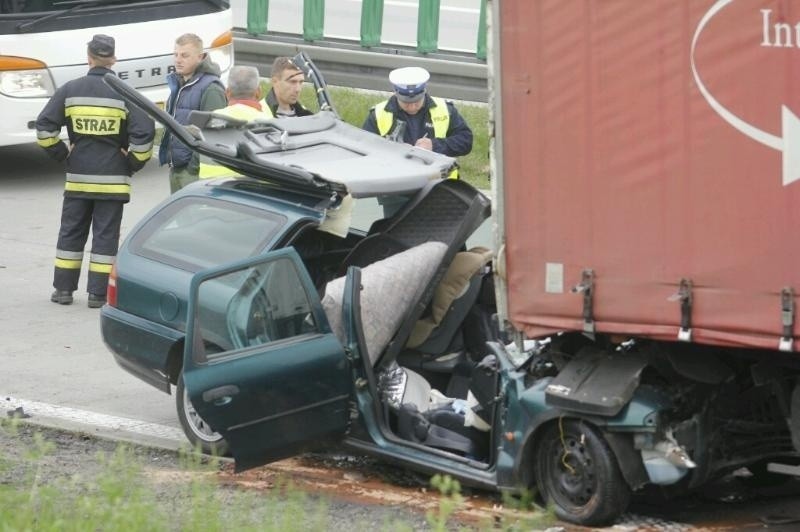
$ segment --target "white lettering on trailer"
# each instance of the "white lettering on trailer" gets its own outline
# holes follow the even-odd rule
[[[718,102],[702,82],[695,61],[695,51],[700,34],[711,19],[725,7],[735,0],[718,0],[706,13],[699,22],[693,37],[691,46],[690,57],[692,72],[698,88],[709,105],[728,123],[743,134],[767,146],[783,153],[782,166],[782,182],[784,186],[788,185],[800,179],[800,119],[785,105],[781,105],[782,129],[782,136],[777,136],[766,132],[746,122],[727,109]]]
[[[771,9],[761,9],[762,19],[762,39],[761,46],[768,47],[800,47],[800,21],[792,27],[789,23],[779,22],[770,27]]]

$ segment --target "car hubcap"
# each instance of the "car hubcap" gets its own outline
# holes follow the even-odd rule
[[[220,441],[222,438],[220,434],[213,431],[209,425],[204,421],[193,407],[186,391],[184,389],[183,400],[184,412],[192,431],[198,439],[212,443]]]

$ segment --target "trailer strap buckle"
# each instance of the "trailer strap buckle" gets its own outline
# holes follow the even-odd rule
[[[677,337],[679,341],[688,342],[692,341],[691,315],[693,300],[693,293],[692,295],[693,284],[690,279],[682,278],[679,284],[678,292],[667,299],[670,301],[680,301],[681,307],[681,317],[680,326]]]
[[[581,279],[580,283],[572,288],[572,293],[583,293],[583,309],[582,313],[583,321],[583,334],[594,341],[596,331],[593,313],[593,297],[594,273],[592,269],[584,269],[581,275]]]
[[[795,318],[795,306],[794,299],[795,295],[792,287],[784,287],[781,292],[781,318],[783,329],[783,335],[779,342],[779,350],[789,352],[793,351],[793,347],[794,337],[793,333]]]

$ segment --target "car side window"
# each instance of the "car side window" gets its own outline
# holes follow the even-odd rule
[[[257,347],[288,340],[301,335],[317,333],[319,329],[312,312],[312,307],[294,264],[290,259],[282,258],[225,274],[206,280],[200,285],[197,302],[196,334],[202,335],[202,343],[195,341],[195,345],[202,345],[209,360],[222,356],[228,352]]]
[[[173,201],[147,221],[131,240],[130,249],[135,254],[192,272],[220,265],[232,260],[253,256],[260,252],[286,222],[285,218],[274,213],[228,201],[210,198],[189,196]]]

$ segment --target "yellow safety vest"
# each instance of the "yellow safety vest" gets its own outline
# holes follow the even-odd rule
[[[252,107],[241,103],[237,103],[212,112],[216,114],[220,114],[237,119],[250,121],[258,118],[269,119],[274,118],[268,107],[261,109],[267,109],[260,111]],[[232,170],[217,163],[209,157],[202,155],[200,156],[199,175],[199,179],[207,179],[223,177],[238,177],[242,175]]]
[[[442,139],[446,138],[450,122],[450,117],[448,108],[445,100],[437,97],[431,97],[436,105],[429,108],[428,111],[434,131],[434,137]],[[387,136],[394,125],[395,117],[393,113],[385,109],[388,100],[375,104],[374,109],[378,131],[381,136]],[[458,179],[458,171],[454,169],[447,177],[451,179]]]

